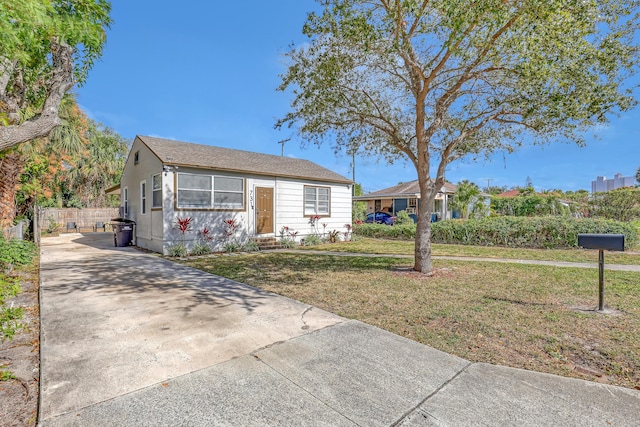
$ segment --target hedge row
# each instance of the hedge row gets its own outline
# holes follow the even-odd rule
[[[492,217],[479,220],[450,220],[432,223],[432,242],[436,243],[527,248],[572,248],[577,247],[577,237],[579,233],[616,233],[625,235],[625,246],[629,248],[637,245],[639,241],[638,230],[632,224],[610,220],[585,218],[579,219],[564,217],[503,217]],[[366,237],[410,239],[415,238],[416,230],[415,225],[390,226],[375,224],[362,224],[355,227],[354,232],[358,235]]]

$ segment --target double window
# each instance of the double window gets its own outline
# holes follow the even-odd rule
[[[330,189],[325,187],[320,187],[304,186],[304,215],[329,215],[330,211]]]
[[[220,209],[244,209],[244,178],[178,173],[177,204],[177,208],[183,208]]]

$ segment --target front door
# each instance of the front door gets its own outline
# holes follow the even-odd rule
[[[274,232],[273,209],[273,194],[274,192],[273,188],[260,187],[256,187],[256,196],[257,201],[256,206],[256,234],[266,234]]]

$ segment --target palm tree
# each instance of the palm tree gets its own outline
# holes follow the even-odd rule
[[[474,183],[467,180],[459,181],[457,190],[452,200],[452,208],[460,212],[463,219],[468,219],[471,210],[478,200],[480,193],[479,187]]]
[[[71,171],[71,188],[84,207],[106,207],[109,203],[104,191],[119,181],[124,165],[125,156],[128,150],[128,142],[110,128],[106,128],[91,122],[87,134],[88,141],[87,150],[87,155],[79,159]]]
[[[20,175],[23,171],[25,162],[30,156],[56,153],[61,162],[70,160],[73,155],[83,154],[86,143],[83,136],[86,130],[86,117],[78,108],[74,95],[67,94],[63,99],[59,111],[62,124],[54,129],[46,138],[39,138],[10,149],[0,152],[0,169],[2,173],[0,180],[0,228],[4,229],[12,225],[17,212],[16,201],[16,193],[19,183]]]

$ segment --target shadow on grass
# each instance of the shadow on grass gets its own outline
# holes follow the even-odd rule
[[[192,260],[181,260],[180,263],[217,275],[251,283],[251,279],[264,279],[269,277],[277,279],[281,285],[297,285],[306,283],[315,276],[334,272],[361,272],[385,270],[390,271],[401,265],[406,265],[408,260],[380,257],[346,257],[326,255],[279,253],[272,253],[268,254],[256,254],[233,257],[215,257]]]

